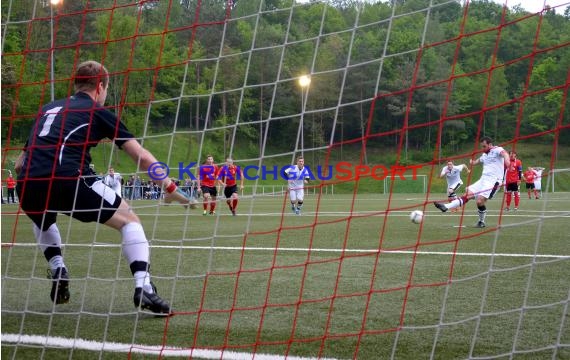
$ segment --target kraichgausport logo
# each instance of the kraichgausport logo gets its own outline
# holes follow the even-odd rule
[[[247,180],[276,180],[281,179],[289,181],[302,179],[319,180],[323,181],[335,179],[341,181],[357,180],[363,177],[370,177],[379,181],[388,178],[406,180],[416,180],[418,171],[422,165],[401,166],[397,165],[390,166],[380,165],[355,165],[349,162],[340,162],[334,165],[312,167],[307,165],[297,169],[297,165],[274,166],[266,166],[248,165],[243,167],[237,166],[233,173],[227,165],[220,165],[216,172],[216,167],[212,165],[199,165],[194,162],[187,164],[180,161],[175,169],[162,162],[156,162],[150,165],[147,172],[151,180],[162,180],[173,175],[180,180],[186,179],[197,180],[198,175],[201,181],[205,179],[214,180],[234,179],[239,180],[243,178]],[[295,170],[288,173],[287,169]]]

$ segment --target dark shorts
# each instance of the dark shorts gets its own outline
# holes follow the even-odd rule
[[[200,188],[202,189],[202,193],[203,195],[207,193],[214,197],[217,196],[217,188],[214,186],[215,187],[203,186]]]
[[[20,199],[21,207],[29,218],[40,228],[44,231],[56,222],[57,214],[61,213],[74,218],[83,222],[93,222],[106,223],[114,214],[122,200],[110,187],[104,185],[102,181],[95,178],[82,178],[70,180],[59,180],[33,179],[29,178],[24,182],[18,182],[17,192]]]
[[[509,192],[517,192],[519,191],[519,187],[517,183],[507,183],[506,187],[506,191]]]
[[[226,198],[230,198],[233,194],[234,193],[238,193],[237,185],[231,185],[233,186],[225,187],[224,190],[224,194]]]
[[[535,189],[535,187],[534,183],[526,183],[526,189]]]

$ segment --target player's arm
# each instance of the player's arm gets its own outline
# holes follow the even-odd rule
[[[201,193],[202,192],[201,185],[201,174],[202,176],[201,170],[201,166],[200,164],[197,168],[196,173],[197,173],[196,180],[197,193]]]
[[[471,172],[471,171],[467,165],[465,164],[460,165],[462,166],[462,169],[465,169],[468,174]]]
[[[156,166],[153,170],[157,177],[156,181],[158,185],[163,187],[166,193],[165,196],[165,202],[171,202],[175,201],[185,206],[192,205],[186,193],[180,190],[176,184],[168,177],[164,170]],[[143,171],[147,171],[150,166],[158,161],[149,151],[145,149],[134,139],[130,139],[123,143],[121,147]],[[163,179],[157,179],[163,177]]]
[[[219,186],[226,187],[227,175],[225,172],[224,168],[221,168],[221,170],[219,170],[217,175],[215,176],[216,182],[217,185]]]
[[[478,165],[480,162],[480,158],[478,158],[474,160],[472,159],[469,160],[469,164],[472,166]]]
[[[503,150],[501,153],[502,158],[503,156],[504,162],[504,166],[508,168],[510,165],[510,157],[507,151]]]
[[[217,167],[219,168],[214,168],[213,174],[214,178],[214,184],[215,188],[217,186],[219,192],[220,187],[225,187],[226,185],[227,177],[227,173],[222,173],[223,169],[223,167]]]
[[[283,174],[282,174],[284,179],[288,181],[289,179],[289,172],[291,171],[291,167],[289,167],[283,170]]]
[[[441,172],[439,176],[439,178],[443,178],[446,174],[446,168],[448,167],[444,167]]]

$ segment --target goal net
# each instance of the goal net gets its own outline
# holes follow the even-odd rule
[[[371,1],[219,0],[85,0],[6,0],[1,2],[2,78],[2,198],[2,238],[1,271],[2,359],[170,358],[221,359],[441,359],[570,359],[570,253],[568,245],[570,229],[570,118],[569,111],[570,27],[568,3],[549,1],[537,10],[489,1],[414,0]],[[152,172],[143,171],[108,140],[90,151],[95,172],[104,176],[111,167],[123,177],[122,197],[140,218],[150,245],[153,282],[174,311],[170,317],[155,317],[132,306],[133,278],[121,251],[120,234],[104,225],[58,217],[64,259],[70,274],[71,302],[57,306],[50,301],[45,255],[37,245],[31,225],[8,181],[42,105],[73,95],[73,75],[78,64],[91,58],[105,65],[111,74],[106,104],[191,196],[196,196],[196,169],[210,154],[220,166],[230,157],[244,170],[244,190],[237,181],[239,202],[233,217],[220,187],[214,213],[204,209],[201,196],[197,210],[161,205],[161,189],[154,186]],[[475,200],[456,211],[440,212],[432,202],[448,202],[448,183],[439,175],[449,161],[470,169],[460,173],[463,185],[455,191],[460,195],[481,177],[482,166],[469,163],[482,155],[480,140],[487,135],[507,151],[517,151],[524,171],[543,171],[528,185],[523,177],[515,205],[508,210],[503,185],[487,203],[486,228],[473,228],[479,217]],[[296,164],[300,155],[311,172],[303,205],[294,203],[282,170]],[[408,217],[413,210],[423,210],[423,222],[414,224]]]

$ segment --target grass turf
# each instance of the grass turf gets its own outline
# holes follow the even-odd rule
[[[541,200],[527,200],[524,195],[518,213],[500,213],[500,200],[490,200],[486,230],[471,228],[476,221],[475,204],[468,203],[464,213],[440,214],[422,194],[397,194],[392,197],[360,193],[354,203],[351,195],[308,196],[302,217],[293,215],[283,197],[260,197],[241,200],[237,217],[231,217],[225,203],[219,203],[217,216],[201,216],[201,209],[188,212],[177,206],[158,207],[151,201],[133,201],[151,243],[152,275],[161,295],[170,301],[176,313],[168,319],[137,313],[132,302],[133,280],[121,255],[119,234],[96,224],[84,224],[60,215],[59,226],[65,244],[64,257],[71,274],[71,303],[54,307],[49,300],[50,281],[45,276],[47,264],[34,242],[29,221],[20,216],[15,227],[14,206],[2,206],[2,243],[15,239],[16,245],[2,248],[2,333],[55,336],[118,343],[223,349],[244,352],[370,359],[398,358],[409,359],[437,358],[446,359],[491,356],[518,351],[515,358],[550,358],[558,342],[557,358],[570,358],[570,322],[568,318],[570,259],[555,256],[569,255],[568,193],[554,193]],[[3,343],[1,355],[6,358],[92,359],[94,352]],[[411,209],[424,209],[426,214],[422,226],[410,223],[408,216]],[[123,358],[127,355],[101,351],[95,356],[105,359]],[[130,354],[132,359],[158,358],[154,355]],[[519,254],[552,255],[556,257],[528,257]],[[376,252],[379,248],[396,252]]]

